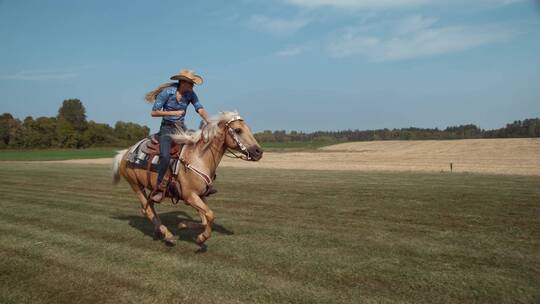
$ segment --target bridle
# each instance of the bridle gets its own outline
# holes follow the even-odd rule
[[[244,121],[239,115],[235,115],[228,121],[225,124],[227,131],[231,136],[239,148],[243,155],[238,155],[234,153],[234,151],[228,148],[227,149],[233,156],[224,155],[234,158],[239,158],[245,160],[253,160],[246,146],[242,143],[233,129],[230,125],[232,122],[239,121]],[[209,175],[195,167],[190,164],[183,156],[185,149],[181,149],[179,157],[179,161],[183,164],[185,170],[191,170],[201,178],[205,183],[207,187],[212,184],[213,180]],[[213,153],[212,149],[209,150]],[[215,157],[211,158],[215,160]]]
[[[234,141],[237,145],[243,155],[238,155],[232,150],[228,148],[227,147],[227,151],[233,155],[235,156],[228,156],[227,154],[228,157],[237,158],[248,161],[253,159],[250,155],[250,154],[247,148],[240,140],[238,136],[234,130],[230,125],[232,122],[239,121],[245,121],[238,115],[234,115],[232,118],[225,123],[225,127],[227,128],[227,131],[231,136]]]

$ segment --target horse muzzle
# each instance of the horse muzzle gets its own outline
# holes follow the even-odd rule
[[[264,150],[259,146],[253,145],[247,149],[250,157],[251,162],[252,161],[258,161],[262,158]]]

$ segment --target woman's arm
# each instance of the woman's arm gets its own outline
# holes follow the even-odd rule
[[[192,91],[191,101],[196,111],[201,117],[205,122],[209,123],[209,116],[205,109],[204,109],[202,104],[200,102],[197,95],[193,92]]]
[[[180,116],[184,114],[186,112],[182,110],[176,111],[165,111],[157,110],[155,111],[151,111],[151,116],[154,117],[173,116]]]
[[[163,109],[169,95],[166,89],[163,89],[157,96],[152,108],[151,115],[153,117],[174,116],[180,116],[182,115],[186,112],[182,110],[174,111],[163,111]]]
[[[209,117],[207,112],[204,108],[200,108],[197,112],[201,117],[204,120],[208,123],[209,121]]]

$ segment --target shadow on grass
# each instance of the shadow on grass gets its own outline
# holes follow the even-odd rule
[[[202,232],[202,229],[178,229],[178,225],[180,222],[191,223],[200,222],[200,218],[194,219],[188,214],[182,211],[171,211],[173,212],[160,213],[158,214],[162,222],[173,234],[178,236],[179,240],[196,244],[196,238],[198,234]],[[128,215],[124,216],[120,215],[116,215],[111,217],[118,220],[127,221],[130,226],[137,229],[142,232],[147,236],[154,237],[154,226],[147,218],[141,215]],[[213,232],[228,235],[233,235],[234,232],[214,222],[212,226]]]

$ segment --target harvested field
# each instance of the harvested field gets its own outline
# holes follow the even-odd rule
[[[345,143],[321,148],[322,151],[337,152],[344,152],[344,158],[351,160],[354,166],[385,170],[438,171],[449,171],[450,163],[453,163],[454,171],[459,172],[471,172],[501,174],[511,174],[540,175],[540,138],[526,138],[524,139],[487,139],[453,140],[403,141],[381,141]]]
[[[260,162],[253,163],[225,157],[220,166],[234,168],[298,169],[312,170],[369,171],[431,172],[450,172],[450,163],[453,163],[453,172],[520,175],[540,175],[540,139],[493,139],[422,141],[388,141],[354,142],[329,146],[308,152],[267,152]],[[109,164],[113,161],[109,157],[100,159],[79,159],[50,162],[81,164]]]
[[[385,171],[445,172],[450,172],[450,163],[453,163],[453,172],[462,172],[499,174],[540,175],[540,139],[491,139],[424,141],[388,141],[354,142],[334,145],[321,148],[316,152],[267,153],[260,163],[251,164],[234,160],[225,159],[223,166],[294,169],[329,170]]]

